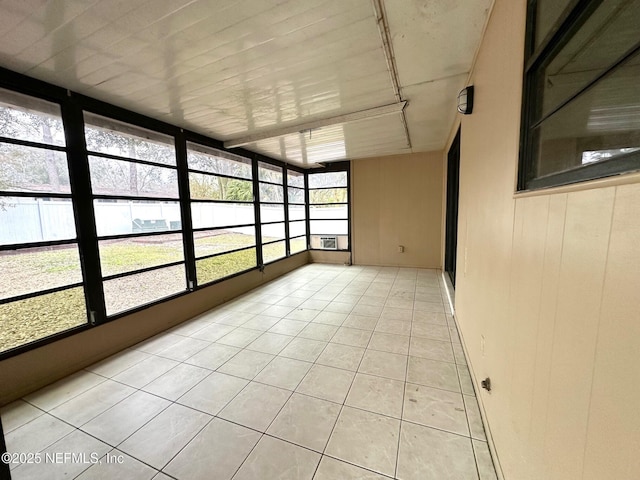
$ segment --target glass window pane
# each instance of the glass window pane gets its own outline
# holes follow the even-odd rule
[[[539,75],[536,81],[542,91],[542,108],[535,120],[539,118],[573,95],[590,81],[603,72],[617,59],[634,46],[640,37],[640,0],[605,0],[589,18],[580,29],[544,69],[540,70]]]
[[[178,202],[149,201],[133,200],[94,200],[97,232],[99,236],[179,230],[181,229],[181,214]]]
[[[283,223],[274,224],[262,225],[262,239],[263,243],[265,243],[285,238],[285,224]]]
[[[264,181],[275,183],[283,184],[283,177],[282,168],[263,162],[258,162],[259,170],[259,180]]]
[[[36,98],[5,90],[0,88],[0,136],[50,145],[65,146],[65,138],[59,105]]]
[[[212,203],[192,202],[191,205],[193,228],[207,228],[222,227],[234,225],[246,225],[255,223],[255,214],[253,204],[246,204],[236,203],[232,204],[222,203]]]
[[[173,169],[130,162],[90,156],[89,159],[93,194],[98,195],[131,196],[175,198],[179,198],[177,178],[177,170]]]
[[[637,158],[640,169],[640,94],[638,90],[638,78],[640,78],[640,53],[541,124],[537,131],[539,142],[538,160],[536,164],[535,177],[577,168],[587,164],[607,161],[618,158]]]
[[[186,290],[185,265],[179,265],[109,280],[103,282],[107,315],[111,315],[156,301],[166,297]]]
[[[307,243],[306,237],[302,237],[298,238],[292,239],[290,241],[290,248],[291,254],[294,254],[302,251],[307,250]]]
[[[10,144],[0,143],[0,190],[24,192],[33,192],[70,193],[70,184],[66,153],[57,151]]]
[[[264,223],[273,222],[284,221],[285,218],[284,213],[284,206],[281,204],[261,204],[260,207],[261,222]]]
[[[271,244],[262,246],[263,252],[263,261],[265,264],[276,260],[282,258],[286,257],[286,247],[285,242],[279,242]]]
[[[304,204],[305,202],[304,189],[301,189],[290,187],[288,189],[288,201],[289,203],[300,204]]]
[[[304,174],[291,170],[287,170],[287,185],[295,187],[304,188]]]
[[[348,218],[348,206],[343,204],[336,205],[332,205],[310,206],[310,219],[344,219]]]
[[[139,127],[96,115],[85,111],[84,115],[85,123],[85,134],[87,149],[91,151],[103,153],[134,159],[142,160],[167,165],[176,165],[175,149],[173,137],[155,132]]]
[[[253,268],[257,266],[255,247],[245,250],[196,261],[196,269],[198,286]]]
[[[84,293],[82,287],[78,287],[8,303],[0,304],[0,318],[2,322],[2,335],[0,335],[0,352],[32,342],[69,329],[78,326],[88,323]]]
[[[255,246],[256,242],[255,227],[231,227],[233,228],[222,230],[215,230],[194,232],[195,255],[197,258],[218,253],[234,250],[250,246]]]
[[[535,27],[536,25],[535,42],[536,46],[540,45],[555,23],[559,20],[568,4],[572,1],[570,0],[538,0],[536,3],[536,16]]]
[[[313,190],[309,190],[310,200],[310,204],[327,203],[345,203],[348,201],[347,188],[331,188],[333,189]]]
[[[77,244],[49,247],[40,247],[8,251],[0,251],[0,270],[2,277],[0,284],[0,299],[2,299],[82,282],[82,275]]]
[[[283,187],[269,184],[260,183],[259,186],[260,198],[260,202],[284,202]]]
[[[289,236],[291,237],[295,237],[303,235],[306,235],[306,222],[304,221],[299,221],[297,222],[289,222]]]
[[[301,220],[306,218],[306,210],[304,206],[289,205],[289,220]]]
[[[310,220],[310,231],[311,235],[348,235],[348,221],[344,220]]]
[[[341,187],[347,187],[347,171],[342,172],[337,172],[319,173],[309,174],[309,188]]]
[[[189,172],[190,195],[192,199],[224,200],[229,201],[234,201],[253,202],[253,184],[249,181],[233,179],[211,175]]]
[[[104,277],[184,260],[183,244],[181,233],[171,235],[157,235],[141,237],[132,237],[124,239],[99,241],[99,247],[102,273]]]
[[[252,169],[251,160],[237,155],[192,143],[187,143],[188,153],[187,151],[188,167],[191,169],[248,179],[252,179]]]
[[[74,214],[71,199],[36,198],[18,197],[0,197],[0,244],[13,244],[72,239],[76,237]]]

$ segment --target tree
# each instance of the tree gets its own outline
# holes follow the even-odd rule
[[[190,175],[189,180],[191,197],[195,199],[209,199],[220,200],[220,193],[218,184],[214,177],[211,176],[197,175]]]
[[[242,181],[238,180],[231,180],[227,187],[228,196],[227,200],[248,201],[253,201],[254,197],[253,190],[253,186],[251,182]]]
[[[69,189],[69,181],[68,168],[63,154],[47,148],[39,148],[4,143],[0,145],[0,156],[2,168],[0,170],[0,190],[11,190],[58,193]],[[0,130],[3,136],[23,140],[28,140],[47,145],[64,145],[64,132],[60,118],[48,114],[16,107],[0,105]]]
[[[347,193],[346,188],[330,188],[332,189],[310,190],[310,199],[311,203],[347,203]]]
[[[254,196],[252,182],[244,180],[229,178],[225,176],[245,178],[251,178],[251,166],[249,162],[214,155],[190,150],[188,154],[189,168],[207,173],[200,174],[196,173],[190,174],[190,189],[192,198],[202,198],[220,200],[253,201]]]
[[[44,154],[45,156],[45,165],[50,186],[55,193],[60,190],[60,178],[55,163],[53,151],[49,150],[45,150]],[[43,143],[51,144],[53,141],[51,126],[44,118],[41,124]]]
[[[253,188],[252,183],[248,181],[232,179],[210,175],[192,174],[190,177],[190,194],[192,198],[197,199],[221,200],[236,201],[253,201]]]
[[[260,184],[260,200],[262,203],[269,202],[274,202],[279,203],[284,201],[283,196],[283,187],[270,184],[266,184],[262,183],[264,184]]]
[[[108,159],[96,156],[90,157],[90,166],[92,185],[94,193],[109,195],[173,197],[177,191],[177,175],[175,169],[162,168],[162,165],[175,165],[175,151],[171,145],[151,141],[140,137],[90,125],[87,125],[85,132],[88,151],[105,153],[135,160],[142,160],[159,164],[155,166],[122,160]]]

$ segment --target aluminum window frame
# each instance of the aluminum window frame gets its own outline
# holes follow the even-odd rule
[[[307,230],[309,250],[314,251],[324,251],[351,252],[352,248],[351,199],[351,178],[350,161],[343,161],[339,162],[334,162],[326,164],[323,169],[315,169],[307,171],[306,185],[306,210]],[[345,205],[347,208],[347,218],[334,219],[336,218],[316,219],[312,220],[325,220],[330,221],[334,220],[347,222],[347,239],[348,247],[345,249],[330,250],[311,247],[311,237],[332,236],[341,237],[345,234],[311,234],[311,218],[310,213],[311,207],[318,205]],[[312,204],[310,201],[310,192],[316,190],[328,190],[336,188],[346,188],[347,198],[346,202],[324,203]],[[309,187],[309,176],[315,174],[331,173],[332,172],[345,172],[346,176],[346,185],[323,187]]]
[[[309,213],[308,169],[288,164],[242,148],[227,150],[220,141],[42,81],[0,67],[0,88],[35,99],[45,100],[59,106],[66,139],[66,146],[48,145],[48,149],[66,152],[71,188],[71,194],[46,194],[53,198],[70,198],[73,206],[76,238],[72,239],[25,243],[0,246],[0,250],[71,244],[76,243],[79,250],[87,317],[88,323],[0,352],[0,361],[83,331],[130,315],[156,305],[179,298],[201,289],[265,267],[262,257],[262,238],[258,192],[259,177],[258,172],[259,162],[281,169],[283,173],[282,184],[265,181],[283,187],[285,239],[266,243],[285,242],[286,256],[268,263],[274,263],[306,252],[310,244]],[[187,146],[191,144],[217,150],[232,158],[242,157],[251,168],[254,193],[253,203],[255,224],[238,226],[255,226],[256,245],[235,250],[256,249],[256,266],[201,285],[197,284],[196,261],[232,253],[227,251],[195,259],[193,232],[218,228],[192,228],[188,171],[212,175],[211,172],[188,168]],[[89,156],[176,169],[178,180],[178,197],[174,198],[93,194],[91,184]],[[85,113],[97,115],[109,120],[126,124],[172,138],[176,157],[175,166],[88,150],[85,138]],[[178,202],[182,224],[179,230],[98,236],[93,200],[110,199],[163,201]],[[104,240],[174,234],[182,234],[184,260],[102,277],[98,242]],[[104,282],[134,274],[184,264],[186,288],[180,292],[107,316],[104,295]],[[291,255],[290,242],[305,236],[289,237],[288,170],[303,175],[305,202],[291,204],[305,207],[305,218],[297,221],[306,221],[306,249]],[[349,171],[349,161],[328,164],[318,171]],[[37,142],[2,137],[1,142],[40,148]],[[11,196],[33,197],[33,192],[10,192]],[[351,246],[351,224],[349,219],[349,246]],[[52,290],[74,288],[69,285]],[[229,176],[243,181],[248,178]],[[351,194],[348,181],[349,206]],[[215,176],[227,176],[216,172]]]
[[[188,140],[185,144],[187,156],[187,165],[186,174],[189,192],[187,200],[190,212],[189,225],[190,235],[189,243],[193,253],[193,275],[190,279],[194,289],[205,287],[214,284],[232,276],[242,274],[257,268],[259,264],[259,259],[257,255],[259,237],[256,213],[256,184],[253,165],[256,162],[248,158],[233,154],[232,158],[227,157],[225,151],[202,142]],[[195,173],[234,180],[250,182],[252,186],[252,200],[241,201],[237,200],[217,200],[211,199],[205,200],[192,198],[190,193],[191,185],[189,177],[189,173]],[[193,203],[232,204],[241,204],[253,206],[253,216],[254,222],[223,226],[194,228],[191,216]],[[254,227],[254,245],[198,257],[195,254],[195,232],[222,230],[240,227]],[[255,265],[249,268],[238,271],[231,275],[225,276],[200,284],[198,280],[197,262],[242,251],[256,249]],[[209,155],[214,156],[220,154],[220,158],[230,161],[237,161],[251,166],[251,178],[226,174],[215,173],[189,167],[188,162],[188,151],[194,151],[202,155]]]
[[[619,58],[611,58],[608,67],[543,115],[539,115],[541,111],[542,96],[539,92],[538,74],[549,64],[568,42],[578,34],[585,23],[605,0],[571,0],[536,48],[536,7],[541,0],[529,0],[527,7],[525,46],[525,63],[523,75],[523,90],[521,116],[520,145],[516,191],[521,192],[561,186],[629,173],[640,170],[640,154],[630,155],[584,165],[579,165],[574,168],[537,176],[534,174],[540,145],[537,139],[539,133],[533,131],[548,118],[561,111],[574,100],[598,84],[627,60],[640,52],[640,41]]]
[[[0,252],[7,252],[12,251],[18,253],[35,248],[42,248],[69,245],[74,245],[78,258],[78,266],[80,270],[81,281],[68,283],[56,286],[13,295],[0,299],[0,306],[40,297],[77,288],[81,288],[84,306],[84,314],[80,312],[80,318],[84,317],[85,322],[9,348],[0,352],[0,360],[43,344],[45,344],[89,328],[94,319],[89,302],[89,290],[85,265],[83,261],[81,243],[80,200],[77,186],[79,173],[79,169],[72,160],[73,143],[65,116],[65,108],[62,101],[54,96],[33,95],[36,92],[22,91],[11,86],[0,83],[0,88],[10,93],[16,93],[27,102],[46,103],[50,104],[56,112],[56,116],[60,119],[65,139],[64,145],[58,145],[4,136],[0,136],[0,144],[4,144],[64,153],[67,171],[69,178],[69,192],[55,192],[43,190],[33,191],[4,190],[0,191],[0,198],[32,198],[61,199],[68,200],[73,213],[73,219],[75,234],[73,238],[9,243],[0,245]]]
[[[130,122],[129,122],[83,110],[85,140],[85,149],[89,166],[90,181],[92,181],[91,157],[114,159],[136,165],[141,164],[176,171],[176,179],[177,197],[155,197],[143,195],[103,194],[94,194],[92,182],[92,204],[95,213],[95,202],[102,200],[126,200],[130,205],[134,202],[153,202],[154,206],[170,202],[180,208],[182,196],[180,190],[178,159],[176,147],[177,140],[175,136],[153,131]],[[165,145],[173,150],[175,164],[166,164],[143,159],[110,154],[89,149],[86,143],[86,138],[88,126],[100,127],[86,121],[87,117],[99,117],[107,123],[119,124],[126,129],[130,130],[129,136],[136,136],[137,132],[148,131],[153,134],[164,137],[166,141],[171,141]],[[182,214],[180,217],[180,228],[171,230],[170,226],[167,230],[104,235],[98,234],[98,225],[96,221],[96,240],[100,251],[100,242],[107,240],[120,240],[146,238],[155,236],[176,234],[181,236],[183,260],[168,262],[110,275],[102,275],[102,288],[106,282],[181,265],[186,272],[186,256]],[[107,311],[108,306],[106,297],[103,292],[105,318],[125,315],[145,306],[149,306],[178,294],[188,291],[188,280],[185,273],[184,280],[184,289],[161,297],[150,302],[143,302],[132,307],[111,313]],[[102,274],[102,261],[100,257],[100,270]],[[142,136],[137,136],[142,140],[146,139]],[[108,125],[100,128],[108,129]]]

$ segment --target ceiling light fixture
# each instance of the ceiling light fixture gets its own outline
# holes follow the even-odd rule
[[[271,130],[259,132],[235,139],[229,140],[224,142],[224,148],[234,148],[257,142],[263,140],[281,137],[291,134],[300,133],[334,125],[354,122],[371,119],[402,112],[408,101],[402,101],[395,103],[381,106],[328,118],[316,120],[300,124],[294,124]]]

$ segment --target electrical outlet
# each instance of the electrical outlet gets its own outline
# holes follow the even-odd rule
[[[403,245],[399,245],[397,250],[399,254],[400,253],[404,253],[404,247]]]

